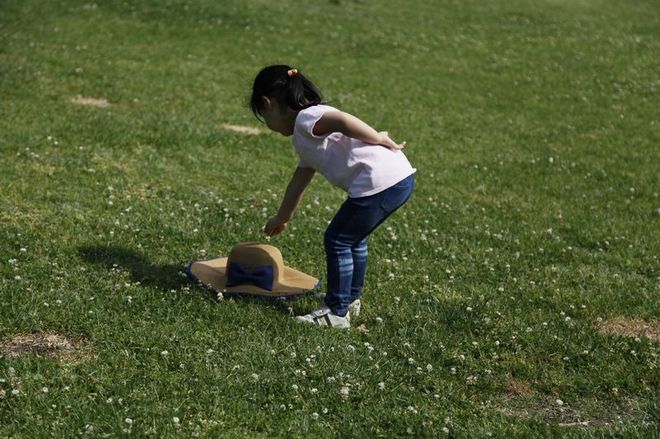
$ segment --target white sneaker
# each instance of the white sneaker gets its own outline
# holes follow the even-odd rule
[[[361,303],[360,299],[355,299],[349,306],[349,312],[351,316],[351,317],[355,318],[359,317],[361,309]],[[326,294],[324,293],[320,293],[316,295],[316,299],[322,300],[325,298]]]
[[[359,317],[361,309],[361,303],[360,299],[355,299],[349,306],[349,312],[351,316],[355,318]]]
[[[338,328],[350,328],[350,313],[347,313],[344,317],[336,315],[326,306],[325,306],[312,312],[306,315],[298,316],[295,318],[299,321],[320,326],[326,326]]]

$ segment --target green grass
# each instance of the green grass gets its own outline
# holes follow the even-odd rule
[[[0,342],[19,334],[53,333],[84,341],[89,354],[63,362],[45,355],[0,356],[0,436],[25,438],[86,436],[225,437],[399,436],[458,437],[651,437],[658,434],[658,340],[601,334],[598,322],[619,316],[653,321],[659,319],[660,164],[660,12],[654,0],[334,1],[25,1],[0,0]],[[223,255],[237,242],[264,239],[259,230],[276,207],[296,162],[289,140],[272,133],[250,136],[221,129],[223,123],[259,126],[245,106],[253,77],[260,68],[275,61],[296,65],[313,79],[331,103],[408,143],[407,154],[418,170],[414,199],[372,236],[363,316],[353,326],[365,325],[369,332],[320,330],[296,324],[290,316],[316,307],[314,298],[283,304],[246,300],[216,301],[214,295],[187,282],[178,272],[191,260]],[[289,265],[323,278],[322,231],[345,195],[317,176],[290,228],[274,242]],[[112,106],[99,108],[71,103],[76,95],[107,99]]]

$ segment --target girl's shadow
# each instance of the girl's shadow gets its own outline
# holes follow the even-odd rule
[[[141,254],[131,249],[113,246],[84,246],[78,248],[78,254],[84,260],[91,263],[104,266],[109,270],[115,268],[127,271],[130,275],[131,280],[146,286],[153,286],[166,291],[177,290],[185,286],[195,285],[188,278],[181,274],[185,271],[184,267],[171,264],[157,264],[151,261]]]

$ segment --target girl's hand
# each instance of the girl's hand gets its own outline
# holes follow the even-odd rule
[[[379,144],[383,146],[387,147],[391,149],[401,150],[405,147],[407,142],[403,142],[399,144],[398,144],[389,137],[388,132],[384,131],[385,132],[379,132],[380,138]]]
[[[287,227],[287,222],[282,220],[279,216],[276,215],[269,220],[266,224],[264,228],[264,233],[268,236],[273,236],[277,235],[283,231]]]

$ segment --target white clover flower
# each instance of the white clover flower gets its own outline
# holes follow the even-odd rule
[[[320,415],[316,412],[313,412],[311,416],[313,420],[318,420],[319,416]]]
[[[259,379],[259,375],[255,373],[253,373],[252,372],[251,377],[254,381],[257,381]]]
[[[161,356],[165,357],[169,355],[169,352],[166,350],[164,350],[160,352]]]
[[[41,389],[43,393],[48,393],[49,391],[48,387],[42,387],[42,389]]]
[[[385,388],[385,383],[383,382],[379,382],[378,386],[380,390],[384,390]]]
[[[180,423],[180,419],[179,418],[175,416],[175,417],[172,418],[172,419],[175,424],[179,424]]]
[[[127,417],[128,418],[124,418],[126,419],[124,420],[126,424],[131,425],[133,424],[133,420],[132,419]]]
[[[431,364],[427,364],[426,366],[426,370],[429,372],[431,372],[433,370],[433,366]]]
[[[13,389],[11,393],[12,393],[12,395],[16,396],[20,394],[20,390],[16,389]]]
[[[340,390],[340,395],[343,400],[345,400],[348,398],[350,390],[349,387],[345,386],[343,386]]]
[[[294,384],[292,386],[292,390],[297,391],[299,389],[298,385]]]
[[[561,406],[565,403],[560,399],[558,399],[555,401],[557,405]]]
[[[318,389],[316,388],[312,388],[311,390],[310,388],[310,393],[315,394],[319,393],[318,392]]]

